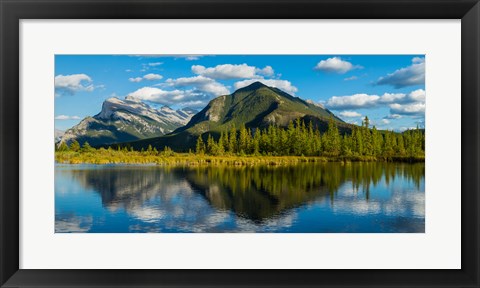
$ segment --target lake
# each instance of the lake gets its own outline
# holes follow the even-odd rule
[[[55,164],[55,233],[75,232],[106,233],[120,233],[235,232],[328,233],[425,233],[425,163],[410,164],[374,162],[362,163],[309,163],[287,166],[225,166],[169,167],[138,165],[69,165]]]

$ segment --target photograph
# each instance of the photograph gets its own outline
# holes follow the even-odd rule
[[[229,288],[276,287],[420,287],[480,288],[479,236],[480,84],[480,0],[339,0],[285,1],[128,0],[14,1],[0,0],[0,67],[0,205],[0,287],[224,287]]]
[[[160,54],[117,55],[58,54],[54,56],[54,116],[54,169],[55,233],[425,233],[425,122],[426,100],[425,73],[426,58],[424,54],[372,55],[290,55]]]

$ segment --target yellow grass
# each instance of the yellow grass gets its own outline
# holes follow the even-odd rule
[[[187,165],[191,166],[200,165],[235,165],[239,166],[246,165],[283,165],[310,162],[318,162],[341,161],[345,162],[354,161],[402,161],[413,162],[424,161],[424,158],[418,157],[413,158],[399,157],[387,159],[370,156],[346,157],[299,156],[245,156],[231,155],[219,156],[201,155],[185,153],[171,153],[168,155],[161,153],[130,151],[123,151],[100,149],[86,152],[60,151],[55,151],[55,159],[57,163],[70,164],[144,164],[167,165]]]

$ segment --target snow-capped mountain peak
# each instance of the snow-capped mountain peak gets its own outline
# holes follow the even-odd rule
[[[124,100],[114,97],[107,99],[103,102],[101,112],[92,117],[88,117],[83,120],[77,125],[66,131],[63,139],[69,142],[76,138],[81,143],[87,141],[92,145],[98,145],[122,142],[160,136],[168,133],[186,124],[196,112],[190,109],[186,110],[174,110],[167,106],[162,107],[158,110],[128,95]]]

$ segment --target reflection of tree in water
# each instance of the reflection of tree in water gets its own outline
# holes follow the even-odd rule
[[[424,163],[410,164],[367,162],[369,163],[312,163],[290,166],[256,166],[250,167],[212,166],[188,168],[178,167],[150,167],[126,166],[97,169],[81,169],[68,171],[84,186],[100,193],[103,205],[112,210],[123,207],[130,213],[138,214],[149,200],[160,199],[157,205],[170,205],[163,210],[168,214],[175,210],[175,197],[181,194],[182,200],[185,210],[200,209],[193,199],[196,193],[200,194],[216,209],[233,212],[237,215],[257,222],[265,220],[322,197],[329,197],[333,201],[340,186],[349,180],[355,189],[365,191],[365,199],[369,199],[370,184],[376,185],[384,177],[387,184],[398,176],[412,181],[418,188],[424,176]]]
[[[238,215],[255,221],[259,221],[273,216],[285,210],[295,207],[320,196],[328,195],[327,188],[321,185],[321,179],[315,176],[315,172],[312,167],[302,166],[276,167],[257,166],[253,167],[201,167],[191,170],[186,174],[186,178],[196,190],[200,193],[214,206],[219,209],[233,211]]]
[[[369,163],[353,163],[342,165],[336,163],[306,164],[302,165],[274,167],[270,166],[238,167],[199,167],[191,170],[186,174],[186,178],[195,189],[199,191],[212,205],[219,209],[232,211],[239,215],[255,221],[260,221],[278,214],[289,209],[302,205],[312,200],[328,196],[333,200],[340,186],[347,181],[351,181],[357,190],[362,189],[365,193],[366,201],[369,197],[370,184],[376,185],[385,174],[386,181],[391,181],[397,175],[414,180],[418,188],[424,175],[424,164],[400,164],[367,162]]]

